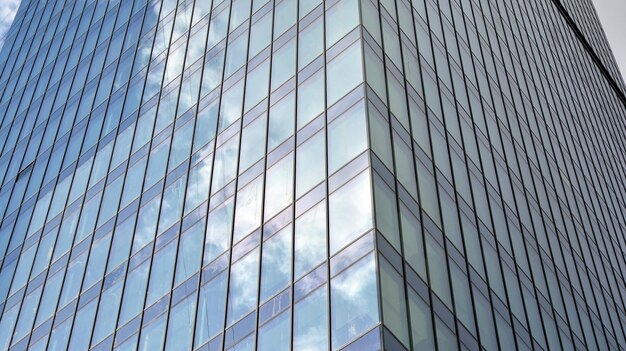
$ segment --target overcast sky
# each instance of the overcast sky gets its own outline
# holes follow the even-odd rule
[[[592,0],[595,6],[617,62],[623,77],[626,81],[626,0]]]

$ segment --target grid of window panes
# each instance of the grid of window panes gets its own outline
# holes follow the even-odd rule
[[[561,6],[547,0],[48,0],[24,0],[0,54],[0,349],[140,350],[173,349],[233,350],[524,349],[624,349],[626,321],[624,271],[626,267],[626,156],[626,101],[563,16]]]

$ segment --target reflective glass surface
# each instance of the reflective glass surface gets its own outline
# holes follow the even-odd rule
[[[626,91],[589,0],[23,0],[0,51],[0,350],[501,350],[626,350]]]

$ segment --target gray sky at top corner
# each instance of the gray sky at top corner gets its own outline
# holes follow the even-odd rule
[[[625,82],[626,80],[626,0],[593,0],[597,12],[620,70],[620,71]]]
[[[595,6],[606,35],[625,82],[626,80],[626,0],[592,0]],[[2,47],[6,33],[13,21],[21,0],[0,0],[0,49]]]

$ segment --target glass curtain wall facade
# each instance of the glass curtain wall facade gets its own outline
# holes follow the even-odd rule
[[[24,0],[0,53],[0,350],[8,350],[412,350],[626,350],[626,98],[608,47],[599,28],[589,0],[442,0]]]

